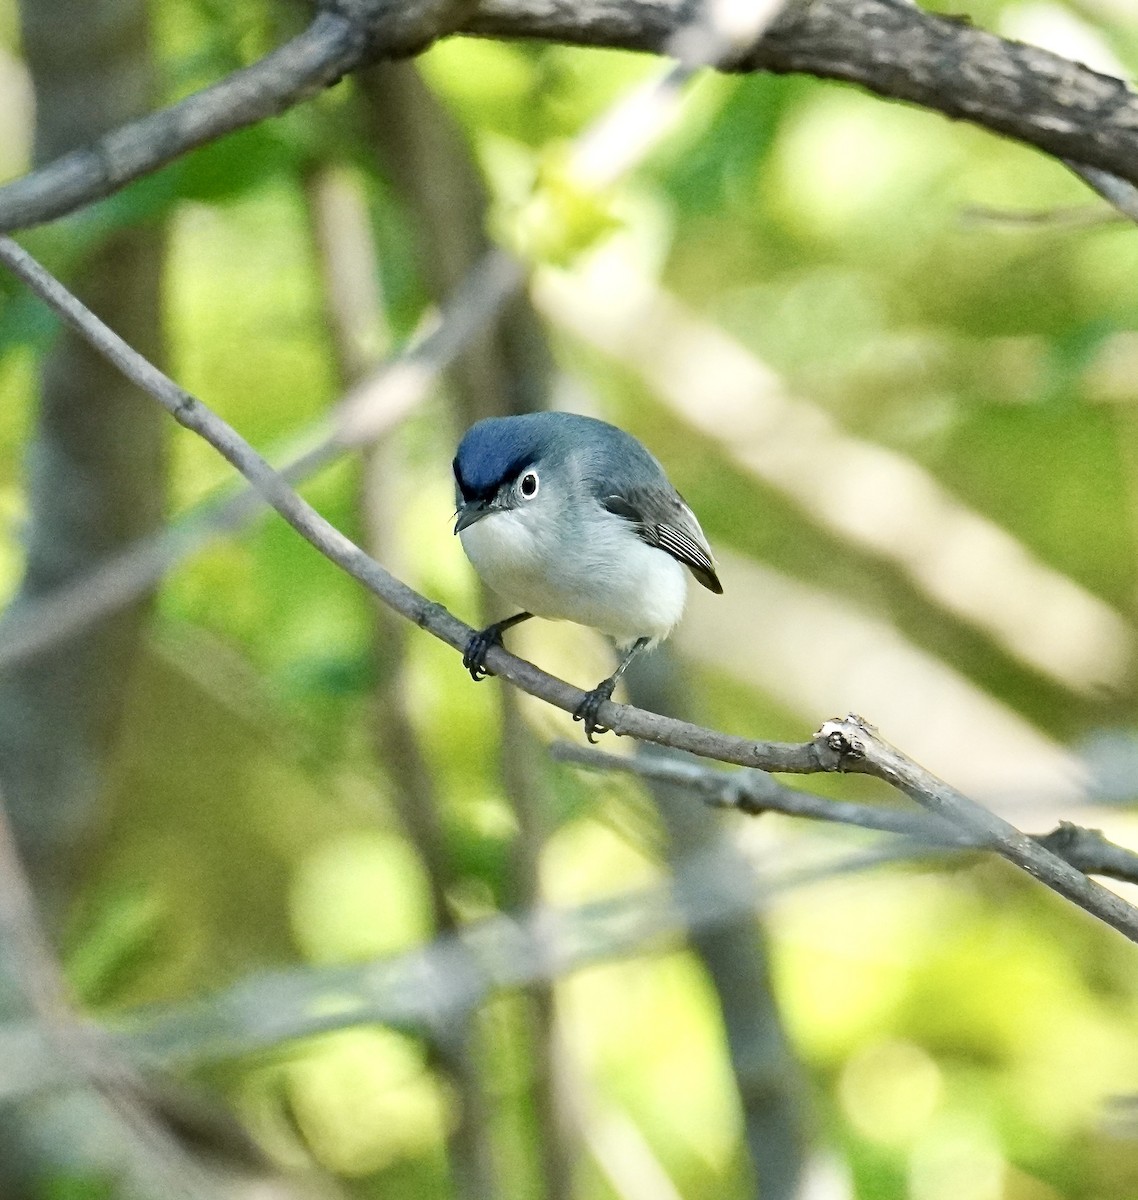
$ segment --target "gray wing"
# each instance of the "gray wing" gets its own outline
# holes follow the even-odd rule
[[[603,496],[600,502],[607,510],[630,521],[643,541],[666,552],[688,567],[699,582],[715,594],[722,594],[723,589],[717,575],[711,552],[696,518],[684,501],[674,490],[650,486],[634,486],[615,494]]]

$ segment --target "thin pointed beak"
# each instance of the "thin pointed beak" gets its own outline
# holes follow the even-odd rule
[[[456,514],[456,520],[454,532],[457,535],[490,513],[491,507],[486,501],[471,501],[463,504]]]

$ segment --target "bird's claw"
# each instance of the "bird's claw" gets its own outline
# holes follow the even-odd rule
[[[604,681],[588,693],[574,712],[573,720],[583,722],[586,739],[591,743],[597,741],[593,734],[603,734],[610,731],[608,727],[601,725],[598,720],[598,715],[601,705],[610,700],[616,683],[615,677]]]
[[[501,644],[501,629],[495,624],[472,635],[466,645],[463,655],[463,665],[469,672],[473,680],[477,682],[491,674],[485,664],[486,655],[492,646]]]

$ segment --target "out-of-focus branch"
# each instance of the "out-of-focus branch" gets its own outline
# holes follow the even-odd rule
[[[1138,943],[1138,910],[892,748],[857,718],[828,722],[811,741],[799,744],[754,742],[608,701],[600,710],[599,719],[610,730],[726,762],[778,772],[852,771],[876,776],[963,830],[985,838],[992,848],[1077,905]],[[389,574],[302,499],[235,430],[123,342],[16,243],[0,237],[0,259],[69,324],[185,426],[203,437],[242,473],[301,536],[395,610],[456,649],[464,648],[473,630]],[[585,694],[496,646],[486,657],[492,673],[565,711],[574,712]]]
[[[11,969],[12,978],[19,982],[26,1007],[41,1023],[49,1037],[62,1042],[72,1020],[71,1007],[67,989],[47,936],[43,929],[29,882],[23,868],[3,797],[0,797],[0,950]]]
[[[338,1030],[379,1025],[443,1037],[456,1020],[484,1004],[488,997],[568,976],[594,964],[674,949],[678,940],[747,913],[759,913],[799,888],[928,853],[928,842],[907,840],[895,850],[877,847],[845,855],[822,865],[780,873],[726,872],[717,851],[679,863],[671,884],[634,890],[567,910],[540,908],[528,914],[489,917],[424,946],[386,959],[350,965],[300,967],[254,976],[205,998],[144,1010],[120,1018],[107,1033],[129,1061],[152,1068],[176,1069],[230,1061],[296,1040]],[[0,1058],[7,1066],[0,1078],[0,1101],[12,1101],[60,1084],[56,1058],[41,1032],[20,1024],[0,1025]],[[681,911],[674,887],[683,887],[685,902]]]
[[[490,198],[462,131],[411,63],[389,63],[367,70],[360,75],[362,106],[379,160],[407,214],[410,235],[417,243],[424,282],[436,301],[449,294],[490,246],[486,228]],[[461,429],[484,417],[547,407],[551,362],[542,329],[527,295],[520,290],[478,337],[472,339],[448,372],[447,392]],[[545,1200],[565,1200],[572,1192],[575,1139],[566,1117],[563,1053],[553,984],[542,980],[526,991],[514,1018],[525,1023],[524,1039],[530,1050],[524,1102],[533,1113],[536,1168]],[[501,689],[502,720],[500,746],[502,788],[516,821],[507,904],[512,911],[527,911],[540,902],[540,858],[548,833],[549,795],[542,773],[540,748],[521,718],[513,689]],[[635,138],[634,157],[645,139]]]
[[[428,878],[434,931],[451,935],[457,930],[448,892],[457,881],[440,817],[440,801],[405,697],[406,645],[410,627],[385,605],[376,604],[372,659],[375,667],[373,734],[381,766],[391,780],[394,808]],[[360,194],[331,169],[315,165],[306,180],[309,220],[318,254],[325,313],[341,383],[365,373],[378,341],[386,332],[377,273],[378,257],[372,240],[368,210]],[[447,1137],[448,1163],[458,1200],[485,1200],[497,1194],[488,1114],[475,1046],[477,1013],[470,1013],[444,1037],[430,1040],[427,1052],[456,1095],[457,1113]],[[360,502],[368,547],[377,558],[399,559],[400,530],[392,515],[400,510],[397,500],[401,478],[394,436],[376,438],[365,452]]]
[[[130,1061],[170,1070],[230,1061],[298,1039],[373,1024],[444,1038],[451,1025],[495,995],[566,977],[590,965],[671,950],[694,930],[706,929],[745,913],[759,912],[796,889],[913,857],[912,845],[897,851],[875,848],[844,855],[826,864],[769,875],[725,871],[717,851],[682,862],[670,884],[638,889],[569,909],[538,908],[528,913],[489,917],[422,947],[384,959],[351,965],[297,967],[251,977],[208,997],[142,1010],[119,1018],[107,1032]],[[7,1068],[0,1076],[0,1101],[16,1099],[59,1084],[44,1038],[20,1024],[0,1025],[0,1056]],[[676,886],[685,888],[686,901],[681,910],[673,893]]]
[[[360,66],[383,59],[409,56],[445,34],[464,33],[508,39],[544,39],[576,44],[673,53],[675,35],[697,15],[688,0],[402,0],[326,0],[307,30],[260,61],[172,107],[120,128],[87,150],[76,151],[0,190],[0,231],[11,231],[58,217],[104,197],[197,146],[292,107]],[[858,84],[881,96],[913,103],[1030,144],[1052,155],[1138,184],[1138,97],[1125,83],[1042,49],[1003,39],[960,20],[926,12],[906,0],[792,0],[762,36],[736,49],[729,62],[732,70],[806,74]]]
[[[593,769],[630,774],[649,782],[659,782],[681,787],[714,808],[734,809],[751,816],[772,812],[799,818],[847,825],[878,832],[889,832],[927,843],[931,850],[959,849],[963,850],[990,849],[992,844],[982,836],[961,831],[959,827],[935,815],[868,804],[836,800],[786,786],[764,771],[728,772],[676,758],[619,756],[590,747],[561,742],[553,744],[550,755],[561,761]],[[1102,832],[1063,821],[1054,831],[1029,837],[1085,875],[1099,875],[1138,885],[1138,853],[1109,841]]]
[[[691,929],[690,944],[714,989],[737,1093],[751,1175],[749,1193],[765,1200],[802,1200],[811,1113],[803,1074],[786,1029],[774,985],[766,923],[751,913],[740,913],[717,924]],[[688,861],[718,856],[725,880],[755,878],[756,868],[733,837],[730,828],[711,807],[693,802],[688,788],[662,775],[649,782],[650,792],[667,834],[667,856],[676,881],[676,899],[685,909],[694,901],[683,869]],[[629,696],[637,705],[684,714],[690,705],[685,678],[668,646],[636,662],[625,678]],[[646,747],[638,757],[647,763],[672,761],[670,753]]]
[[[1053,831],[1043,835],[1034,835],[1032,839],[1087,875],[1099,875],[1138,884],[1138,854],[1107,839],[1101,830],[1089,828],[1062,820]]]
[[[567,1051],[562,1039],[557,996],[552,979],[536,979],[525,991],[526,1039],[530,1047],[529,1098],[538,1139],[537,1154],[544,1200],[571,1200],[581,1132],[573,1126],[564,1058]],[[505,904],[515,914],[539,909],[542,903],[542,855],[551,833],[551,794],[541,769],[537,739],[522,718],[514,691],[505,687],[501,689],[502,734],[500,744],[502,786],[518,828],[511,847],[509,883]]]
[[[159,413],[82,339],[64,330],[39,359],[34,439],[26,463],[26,559],[20,587],[5,620],[36,609],[40,597],[86,573],[97,560],[161,525],[164,505],[166,427]],[[132,674],[146,605],[139,602],[80,637],[56,642],[30,662],[0,673],[0,778],[11,821],[41,908],[52,928],[61,916],[82,868]],[[152,101],[152,69],[146,4],[138,0],[26,0],[21,9],[23,43],[36,95],[35,155],[41,163],[146,109]],[[162,227],[152,224],[115,232],[78,270],[71,286],[151,359],[162,360],[159,290],[165,249]]]
[[[1098,227],[1113,223],[1122,223],[1130,218],[1121,211],[1096,204],[1081,204],[1043,209],[1007,209],[978,205],[968,205],[960,211],[961,223],[968,226],[980,224],[1011,228],[1050,228],[1081,229]]]
[[[494,251],[485,229],[489,198],[461,130],[410,62],[380,65],[360,73],[361,113],[385,174],[408,215],[409,234],[417,246],[416,258],[429,294],[439,305],[456,292],[477,261]],[[485,416],[528,411],[543,406],[550,368],[540,323],[521,287],[468,340],[446,371],[462,428]]]

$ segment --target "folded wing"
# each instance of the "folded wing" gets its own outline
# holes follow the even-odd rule
[[[620,493],[605,496],[601,502],[607,510],[629,521],[643,541],[670,554],[687,567],[702,585],[718,595],[723,591],[707,541],[692,511],[675,491],[648,486],[629,488]]]

